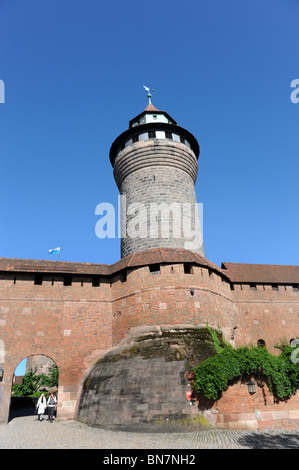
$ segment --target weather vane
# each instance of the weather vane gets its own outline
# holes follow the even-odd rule
[[[144,89],[148,92],[147,96],[149,100],[149,104],[151,104],[151,91],[154,91],[154,89],[150,89],[150,88],[143,85]]]

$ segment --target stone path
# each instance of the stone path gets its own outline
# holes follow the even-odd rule
[[[0,449],[295,449],[299,449],[299,430],[293,431],[284,429],[278,430],[256,431],[213,430],[198,432],[151,433],[112,431],[91,427],[75,421],[55,421],[51,423],[45,419],[43,422],[38,422],[36,416],[23,416],[12,419],[8,424],[0,425]]]

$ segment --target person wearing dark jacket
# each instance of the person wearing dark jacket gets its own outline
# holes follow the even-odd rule
[[[52,423],[53,421],[54,409],[57,402],[56,398],[53,393],[51,393],[49,399],[48,397],[47,405],[49,417],[50,422]]]

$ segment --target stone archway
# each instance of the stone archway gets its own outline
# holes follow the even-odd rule
[[[12,382],[9,416],[8,421],[19,416],[34,415],[36,404],[40,394],[43,392],[46,396],[52,391],[57,394],[58,390],[58,370],[56,362],[51,358],[43,354],[35,354],[26,358],[19,363],[14,372]],[[40,378],[36,385],[31,381],[31,377]],[[32,384],[33,393],[28,393],[28,388]],[[20,365],[22,365],[21,370]]]

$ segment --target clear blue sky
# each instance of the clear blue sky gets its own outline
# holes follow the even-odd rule
[[[299,47],[299,0],[184,0],[153,0],[149,2],[114,0],[107,1],[91,0],[0,0],[0,77],[5,83],[5,103],[0,105],[0,156],[1,160],[0,211],[0,256],[16,258],[57,259],[48,255],[48,250],[62,244],[61,260],[112,264],[120,258],[119,240],[99,240],[95,234],[95,207],[102,202],[117,203],[118,193],[108,155],[111,144],[120,133],[127,129],[129,120],[140,113],[148,104],[143,84],[154,88],[153,103],[158,109],[167,111],[180,125],[193,133],[202,147],[196,189],[198,201],[204,203],[204,238],[206,257],[219,265],[222,261],[277,264],[299,264],[299,224],[298,209],[299,142],[298,135],[299,105],[291,102],[291,81],[299,77],[298,59]]]

